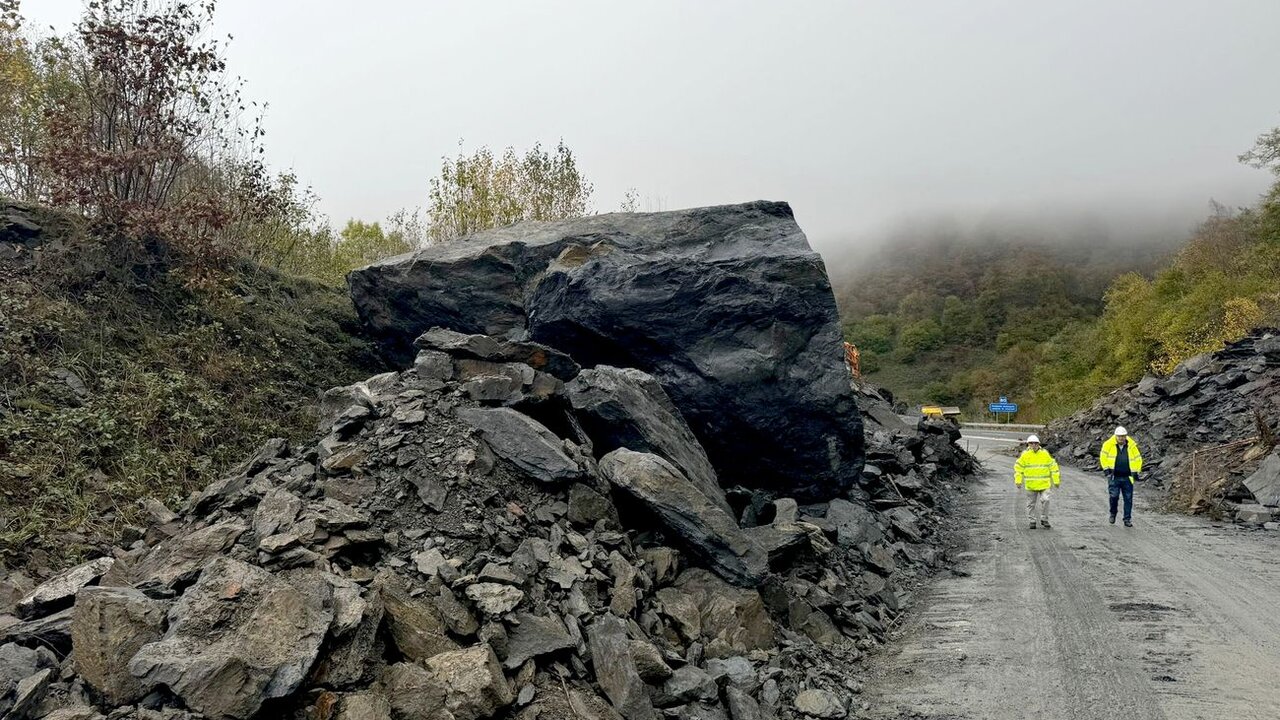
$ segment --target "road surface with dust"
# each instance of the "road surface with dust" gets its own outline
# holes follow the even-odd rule
[[[1066,468],[1050,507],[1052,530],[1027,530],[1023,497],[1012,484],[1012,457],[989,454],[1001,441],[994,437],[971,441],[991,473],[975,484],[959,508],[967,542],[953,569],[923,590],[897,641],[881,658],[863,694],[872,718],[1075,719],[1223,718],[1269,720],[1280,718],[1280,534],[1145,510],[1138,484],[1134,529],[1106,523],[1106,485],[1101,476]]]

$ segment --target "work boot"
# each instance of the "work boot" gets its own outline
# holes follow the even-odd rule
[[[1031,520],[1029,525],[1029,529],[1033,530],[1037,528],[1037,524],[1035,520]]]
[[[1133,522],[1129,519],[1125,519],[1123,522],[1124,526],[1130,528],[1134,527],[1133,526]]]
[[[1113,525],[1115,524],[1116,520],[1116,516],[1115,514],[1111,514],[1110,516],[1109,514],[1109,523]]]
[[[1051,527],[1050,522],[1046,519],[1041,519],[1040,524],[1041,528],[1050,529]]]

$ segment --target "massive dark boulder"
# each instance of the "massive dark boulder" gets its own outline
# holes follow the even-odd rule
[[[786,203],[757,203],[648,214],[612,214],[551,223],[529,223],[483,232],[458,242],[435,246],[354,271],[349,278],[353,299],[363,320],[392,356],[407,366],[412,358],[413,340],[433,327],[533,340],[566,353],[585,367],[608,365],[638,368],[657,377],[705,448],[723,484],[762,487],[803,499],[829,498],[856,482],[864,460],[861,422],[842,359],[836,307],[822,260],[811,248]]]

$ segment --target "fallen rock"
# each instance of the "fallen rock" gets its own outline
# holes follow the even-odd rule
[[[136,589],[111,587],[85,587],[78,592],[72,615],[72,655],[81,678],[113,705],[128,705],[142,698],[147,693],[143,684],[129,672],[128,663],[144,645],[160,640],[164,630],[168,603],[150,599]]]
[[[515,626],[509,633],[507,656],[502,665],[508,669],[517,669],[529,660],[560,651],[575,647],[576,643],[568,633],[560,619],[523,613],[515,616]]]
[[[424,660],[440,653],[457,649],[457,644],[446,634],[446,626],[435,605],[423,599],[412,597],[400,579],[392,573],[383,573],[375,582],[385,610],[385,622],[390,636],[399,651],[410,660]]]
[[[538,480],[548,483],[559,483],[583,477],[582,468],[565,454],[562,442],[547,428],[531,418],[509,408],[465,408],[458,411],[459,417],[476,429],[496,455],[506,460]]]
[[[142,647],[129,664],[129,670],[148,689],[166,686],[190,707],[206,715],[246,720],[256,714],[265,701],[290,695],[298,689],[317,656],[333,617],[331,585],[317,575],[301,575],[288,582],[259,568],[228,558],[215,558],[205,566],[198,581],[175,604],[169,614],[169,627],[163,639]]]
[[[84,563],[62,573],[39,585],[18,601],[14,612],[19,618],[28,619],[44,616],[71,606],[78,591],[82,588],[95,582],[111,569],[115,561],[107,556]]]
[[[7,713],[14,707],[16,694],[21,683],[28,678],[33,677],[45,670],[56,667],[57,661],[47,650],[43,652],[11,643],[0,646],[0,717],[8,717]]]
[[[1273,520],[1274,514],[1274,510],[1259,504],[1252,504],[1250,505],[1243,505],[1238,508],[1235,515],[1236,521],[1245,524],[1262,525]]]
[[[1273,450],[1262,462],[1253,474],[1243,481],[1246,486],[1260,505],[1271,506],[1280,506],[1280,450]]]
[[[453,720],[445,711],[445,703],[446,689],[441,680],[416,663],[401,662],[388,667],[382,677],[382,682],[393,716],[396,720],[418,720],[424,718],[440,718],[440,720]]]
[[[12,693],[12,705],[7,714],[4,716],[5,720],[27,720],[35,717],[37,709],[46,696],[55,671],[51,669],[44,669],[18,682]]]
[[[641,640],[630,640],[630,647],[631,656],[637,671],[642,679],[651,684],[660,684],[672,676],[673,671],[667,663],[658,649],[652,643]]]
[[[626,720],[659,720],[660,716],[650,700],[648,689],[638,673],[632,657],[624,623],[610,614],[596,620],[588,629],[589,646],[596,679],[613,706]]]
[[[699,642],[705,647],[715,646],[726,650],[725,655],[744,654],[754,650],[765,650],[775,647],[777,642],[777,630],[766,609],[759,592],[751,589],[733,587],[705,570],[696,568],[684,571],[673,586],[659,590],[656,594],[661,611],[674,622],[679,632],[687,642]]]
[[[675,670],[670,678],[665,681],[659,692],[655,693],[654,704],[663,708],[695,702],[712,703],[717,702],[719,695],[718,687],[712,675],[695,665],[686,665]]]
[[[72,608],[67,608],[51,615],[0,627],[0,643],[17,643],[22,645],[43,646],[64,654],[70,651],[71,641]]]
[[[415,339],[414,345],[420,348],[439,351],[452,356],[502,363],[519,363],[549,374],[563,381],[572,380],[580,370],[579,365],[567,355],[548,346],[533,342],[521,342],[491,337],[487,335],[468,335],[437,327],[427,331]]]
[[[499,583],[483,582],[467,586],[466,595],[475,603],[477,608],[490,617],[495,617],[503,615],[515,609],[524,597],[524,592],[515,587]]]
[[[801,692],[796,696],[794,704],[796,711],[812,717],[827,719],[836,719],[846,717],[846,710],[843,703],[837,696],[830,692],[818,689],[809,689]]]
[[[752,541],[738,527],[733,517],[711,501],[667,461],[655,455],[635,452],[624,448],[609,453],[600,462],[600,473],[622,492],[639,503],[666,528],[685,543],[689,551],[727,580],[739,585],[755,586],[769,570],[767,553]]]
[[[412,341],[433,327],[498,336],[526,331],[532,339],[570,355],[585,366],[611,365],[637,368],[657,377],[702,443],[720,476],[771,488],[800,499],[829,498],[857,482],[863,460],[861,422],[842,358],[837,309],[821,258],[811,250],[786,203],[758,202],[664,213],[600,215],[549,223],[526,223],[479,233],[462,242],[436,245],[354,271],[349,277],[353,300],[362,319],[393,357],[406,365],[412,360]]]
[[[445,690],[445,706],[456,720],[481,720],[491,717],[514,701],[514,694],[492,649],[487,644],[475,647],[442,653],[426,660],[425,665]]]
[[[380,693],[374,692],[364,692],[346,695],[342,699],[335,720],[392,720],[391,707],[390,703],[386,697]]]
[[[658,381],[640,370],[602,366],[583,371],[565,389],[579,423],[590,439],[598,457],[622,448],[658,455],[671,462],[715,505],[732,514],[713,468],[702,447]]]

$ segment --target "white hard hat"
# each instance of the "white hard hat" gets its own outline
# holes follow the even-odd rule
[[[1113,433],[1117,436],[1127,436],[1127,430],[1122,426],[1118,426]]]
[[[1039,443],[1040,441],[1037,435],[1032,434],[1027,437],[1026,443]]]

